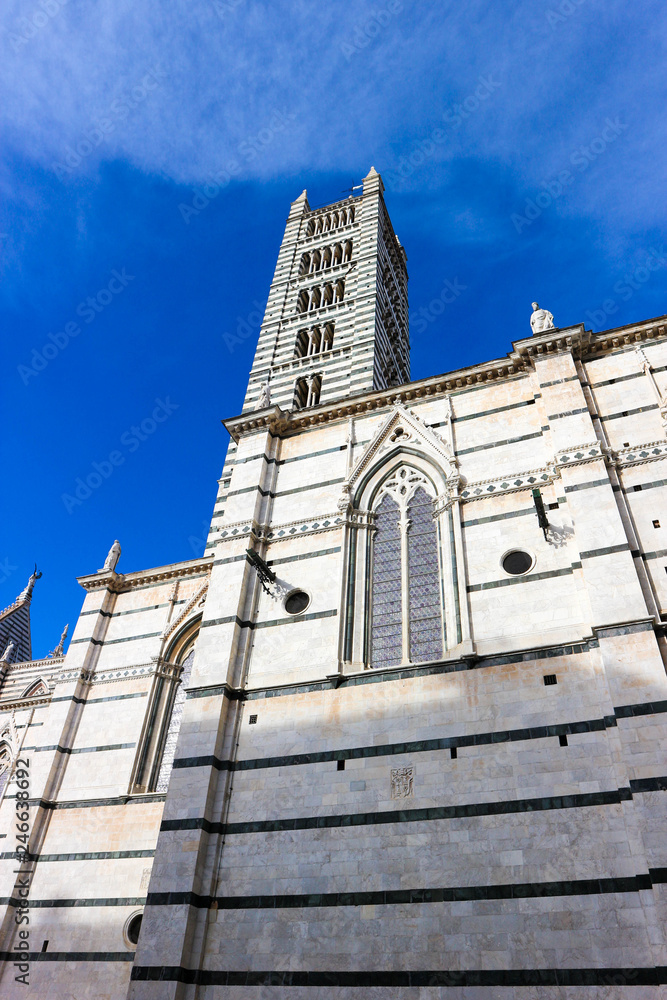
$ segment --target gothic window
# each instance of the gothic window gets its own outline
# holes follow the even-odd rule
[[[298,331],[295,344],[295,357],[305,357],[308,351],[309,339],[308,330],[303,329]]]
[[[315,272],[320,269],[321,265],[321,255],[319,250],[314,250],[312,255],[312,259],[310,269],[310,273]]]
[[[323,250],[322,255],[322,268],[327,268],[331,267],[331,263],[332,257],[331,249],[328,247]]]
[[[336,283],[335,290],[335,302],[342,302],[344,298],[345,284],[343,280],[341,280]]]
[[[304,290],[299,293],[296,309],[297,313],[303,313],[307,311],[309,303],[309,297],[307,291]]]
[[[325,232],[330,230],[332,221],[330,215],[325,216],[324,225],[324,230]]]
[[[321,215],[317,220],[316,224],[315,233],[318,234],[322,232],[323,230],[323,218]]]
[[[189,683],[194,657],[194,647],[184,661],[180,681],[176,691],[168,727],[163,743],[163,750],[154,791],[166,793],[175,756],[176,748],[186,697],[186,690]]]
[[[306,231],[306,236],[310,236],[314,235],[315,231],[315,221],[311,219],[308,223]]]
[[[349,208],[348,213],[348,223],[350,223],[354,222],[355,214],[355,209],[353,206]]]
[[[164,659],[159,661],[149,699],[145,722],[130,789],[134,792],[166,792],[173,764],[194,657],[194,645],[198,633],[200,621],[199,617],[187,625]]]
[[[339,224],[339,216],[337,212],[333,212],[332,223],[332,228],[337,228]]]
[[[352,241],[348,240],[345,244],[344,255],[344,262],[350,262],[352,255]]]
[[[334,293],[333,286],[329,283],[324,286],[323,290],[322,305],[324,306],[332,304],[334,297]]]
[[[300,275],[304,275],[308,273],[310,268],[311,257],[309,253],[302,254],[299,272]]]
[[[321,299],[321,292],[318,287],[314,287],[311,291],[310,304],[310,310],[316,309],[320,307]]]
[[[430,485],[424,476],[414,469],[404,466],[390,476],[380,489],[375,506],[375,533],[372,558],[370,635],[371,643],[371,665],[375,668],[439,659],[443,651],[443,614],[437,525],[434,520]]]
[[[342,263],[343,253],[343,249],[341,244],[336,244],[334,248],[333,262],[335,266]]]

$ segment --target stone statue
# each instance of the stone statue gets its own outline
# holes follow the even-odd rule
[[[537,302],[532,302],[533,312],[530,321],[533,334],[538,334],[550,329],[554,329],[553,315],[547,310],[540,308]]]
[[[119,560],[121,553],[121,548],[119,540],[115,540],[106,558],[103,568],[98,572],[113,572]]]
[[[13,655],[17,644],[12,640],[10,640],[1,658],[0,657],[0,662],[12,663],[13,659]]]
[[[260,410],[270,405],[271,401],[270,392],[270,386],[268,380],[261,386],[260,394],[255,407],[256,410]]]
[[[35,582],[42,577],[42,573],[37,571],[37,567],[35,563],[35,568],[29,579],[29,581],[25,589],[21,593],[17,599],[17,601],[31,598]]]

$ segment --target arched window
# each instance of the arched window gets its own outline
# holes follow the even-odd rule
[[[321,348],[321,333],[320,328],[316,326],[309,332],[309,338],[308,355],[311,355],[319,353]]]
[[[309,296],[307,290],[302,290],[299,294],[297,301],[296,310],[297,313],[303,313],[308,310],[309,302]]]
[[[323,230],[323,218],[321,215],[317,220],[315,229],[315,233],[318,234],[322,232]]]
[[[334,323],[328,323],[324,328],[322,336],[322,345],[321,350],[323,351],[331,349],[333,345],[334,333]]]
[[[334,212],[332,218],[332,228],[337,228],[339,224],[339,216],[338,212]]]
[[[332,256],[331,249],[328,247],[323,250],[322,255],[322,268],[329,268],[331,265]]]
[[[195,645],[199,630],[201,618],[200,614],[180,629],[165,656],[158,661],[149,698],[145,721],[130,788],[131,792],[166,792],[173,764],[195,653]]]
[[[296,381],[292,408],[297,410],[302,409],[306,406],[308,395],[308,384],[306,378],[300,378]]]
[[[343,255],[343,249],[341,244],[336,244],[334,248],[333,260],[333,264],[337,265],[342,263]]]
[[[322,305],[324,306],[332,304],[334,297],[334,293],[333,286],[328,282],[323,289]]]
[[[375,523],[371,567],[371,610],[370,623],[371,667],[378,668],[439,659],[443,653],[443,614],[438,532],[433,516],[433,502],[429,492],[432,488],[424,476],[413,468],[402,466],[386,480],[378,492],[374,509]]]
[[[343,280],[339,280],[336,284],[335,289],[335,302],[342,302],[344,298],[345,284]]]
[[[325,218],[324,223],[324,231],[326,232],[330,230],[332,221],[331,219],[331,215],[327,215]]]
[[[355,210],[354,206],[351,206],[348,211],[348,223],[350,223],[354,222],[355,216]]]
[[[310,305],[310,310],[316,309],[320,307],[321,299],[321,292],[319,287],[315,287],[311,290]]]
[[[349,240],[345,242],[344,257],[344,262],[350,262],[352,255],[352,242],[353,241]]]
[[[307,224],[306,235],[310,236],[314,235],[315,231],[315,221],[311,219]]]
[[[295,357],[305,357],[308,351],[309,337],[307,329],[303,329],[298,331],[295,344]]]
[[[321,255],[319,250],[314,250],[312,256],[312,260],[310,268],[310,273],[315,272],[320,269],[321,263]]]
[[[308,407],[318,405],[321,391],[322,377],[318,372],[318,374],[300,378],[296,380],[293,405],[293,409],[303,409]]]
[[[310,268],[310,264],[311,258],[309,253],[302,254],[299,272],[300,275],[304,275],[308,273]]]

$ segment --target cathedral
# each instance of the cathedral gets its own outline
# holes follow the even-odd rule
[[[380,175],[371,168],[358,194],[314,210],[303,191],[289,211],[241,414],[223,420],[230,437],[203,557],[144,570],[125,566],[116,541],[102,567],[78,578],[85,598],[65,656],[65,635],[47,659],[32,659],[29,608],[39,605],[39,573],[0,618],[0,842],[2,925],[0,997],[129,1000],[653,1000],[667,996],[667,807],[667,316],[593,334],[582,324],[562,328],[537,304],[507,354],[470,367],[411,381],[406,253],[391,225]]]

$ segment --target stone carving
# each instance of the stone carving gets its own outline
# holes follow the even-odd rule
[[[1,658],[0,657],[0,662],[5,663],[9,663],[13,662],[13,656],[17,646],[16,642],[10,640]]]
[[[64,643],[67,637],[68,633],[69,626],[67,623],[61,635],[60,640],[58,644],[54,650],[49,653],[47,658],[58,658],[64,656]]]
[[[115,540],[107,556],[103,567],[97,572],[114,572],[121,554],[121,548],[119,540]]]
[[[532,333],[537,334],[550,329],[554,329],[553,315],[549,311],[539,307],[537,302],[532,302],[533,312],[530,319]]]
[[[42,573],[37,571],[37,567],[35,563],[35,568],[29,579],[29,581],[25,589],[21,593],[17,599],[17,602],[23,600],[29,599],[31,598],[35,582],[42,577]]]
[[[271,402],[270,387],[268,380],[262,386],[260,392],[255,408],[257,410],[261,410],[269,406]]]
[[[411,797],[413,793],[414,769],[413,765],[391,769],[391,797],[395,799]]]

